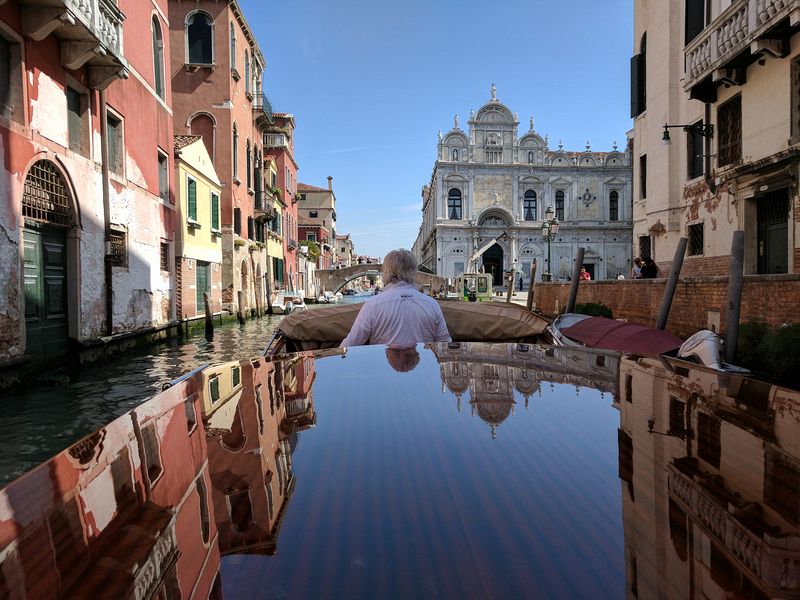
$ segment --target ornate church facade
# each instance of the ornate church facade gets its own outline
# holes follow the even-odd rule
[[[585,247],[584,264],[594,279],[615,279],[620,272],[627,277],[631,267],[632,227],[632,172],[629,153],[617,150],[616,142],[611,152],[592,152],[588,141],[585,150],[578,152],[565,151],[561,142],[555,150],[549,148],[549,139],[536,133],[532,117],[528,131],[518,135],[518,116],[497,99],[493,84],[491,99],[476,112],[471,111],[466,132],[460,128],[457,114],[452,129],[445,134],[439,133],[437,157],[429,184],[422,189],[423,221],[412,250],[421,264],[442,277],[456,277],[471,268],[467,259],[482,245],[505,232],[507,236],[484,253],[476,266],[494,274],[495,285],[502,285],[502,272],[514,268],[528,284],[533,260],[537,260],[537,279],[547,270],[556,278],[569,277],[578,247]],[[560,229],[550,244],[551,265],[547,265],[548,245],[542,234],[542,224],[549,206],[560,223]]]

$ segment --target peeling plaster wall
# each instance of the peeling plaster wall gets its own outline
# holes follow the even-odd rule
[[[118,186],[112,186],[111,215],[112,223],[124,224],[127,228],[128,242],[128,267],[115,267],[113,278],[113,332],[118,333],[162,324],[169,320],[169,304],[171,296],[171,286],[168,274],[160,271],[160,243],[166,233],[161,218],[160,201],[142,190],[128,187],[117,190]],[[128,163],[134,162],[128,156]]]
[[[69,143],[68,136],[67,109],[64,88],[43,72],[37,71],[35,75],[31,73],[35,80],[33,85],[38,87],[38,97],[30,100],[30,125],[32,129],[37,131],[47,138],[62,146],[67,147]]]

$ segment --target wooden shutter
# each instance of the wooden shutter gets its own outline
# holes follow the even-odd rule
[[[191,179],[187,179],[188,205],[188,217],[193,220],[197,221],[197,211],[196,182]]]
[[[634,118],[641,114],[645,109],[644,87],[645,83],[645,65],[644,54],[635,54],[631,60],[631,118]]]
[[[211,227],[215,230],[219,230],[219,196],[215,193],[211,193]]]

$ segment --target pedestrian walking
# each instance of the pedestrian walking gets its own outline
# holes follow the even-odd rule
[[[644,257],[641,269],[641,278],[656,278],[660,276],[660,271],[658,267],[651,257]]]
[[[519,291],[522,291],[523,289],[523,282],[524,284],[523,276],[520,276],[519,281]]]
[[[637,279],[642,278],[641,270],[642,262],[641,258],[637,257],[633,261],[633,265],[631,271],[631,279]]]

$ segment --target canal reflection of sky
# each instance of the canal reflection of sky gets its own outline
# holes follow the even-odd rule
[[[314,394],[317,428],[302,433],[302,442],[292,458],[296,486],[283,523],[278,552],[272,557],[238,555],[222,558],[224,597],[468,597],[521,597],[534,593],[542,597],[623,597],[625,573],[616,441],[620,414],[612,406],[612,395],[570,384],[545,382],[528,398],[512,387],[513,369],[502,364],[472,365],[474,385],[458,397],[443,379],[443,357],[418,345],[419,363],[411,372],[399,373],[389,366],[383,347],[349,348],[346,359],[332,358],[317,361]],[[496,388],[476,390],[484,376],[495,377]]]

